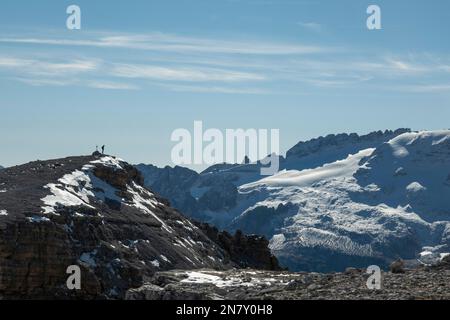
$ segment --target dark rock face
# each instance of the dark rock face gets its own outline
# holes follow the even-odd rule
[[[233,172],[225,174],[210,174],[210,172],[205,172],[200,174],[190,169],[177,166],[173,167],[158,168],[152,165],[139,164],[135,167],[144,175],[144,185],[148,188],[152,189],[163,197],[169,199],[172,206],[173,206],[192,218],[203,221],[207,221],[209,219],[201,213],[206,211],[215,212],[221,212],[226,211],[236,206],[238,193],[235,181],[239,179],[239,175]],[[238,166],[236,165],[226,165],[227,170]],[[213,171],[222,166],[221,165],[211,167]]]
[[[233,183],[224,181],[223,183],[219,184],[217,183],[213,185],[200,197],[198,201],[198,205],[201,210],[209,210],[213,211],[228,210],[234,207],[236,203],[238,193],[237,188]]]
[[[368,289],[367,284],[370,275],[363,269],[349,269],[344,273],[323,274],[317,273],[299,273],[247,270],[230,270],[222,271],[206,270],[186,271],[176,270],[156,273],[145,285],[139,288],[129,290],[126,295],[126,299],[133,300],[214,300],[220,299],[229,300],[443,300],[450,299],[450,264],[444,263],[434,267],[422,267],[412,270],[408,270],[401,274],[386,272],[381,272],[381,289]]]
[[[276,257],[272,255],[268,247],[269,243],[267,239],[263,237],[255,235],[244,235],[241,231],[237,231],[234,236],[225,231],[219,232],[217,228],[211,226],[205,223],[197,223],[197,225],[209,238],[226,252],[228,259],[237,263],[243,268],[249,268],[265,270],[281,270]]]
[[[283,220],[296,209],[292,203],[288,202],[285,204],[281,203],[275,208],[262,206],[258,206],[250,210],[247,210],[247,212],[231,223],[229,229],[232,230],[240,230],[247,233],[263,235],[270,239],[274,235],[274,231],[283,226]]]
[[[104,181],[110,185],[120,190],[125,190],[130,183],[135,182],[139,185],[143,186],[143,179],[141,175],[137,169],[130,165],[125,164],[122,170],[116,170],[113,168],[103,166],[95,167],[93,170],[94,175],[98,178]]]
[[[112,298],[123,298],[127,289],[140,287],[147,278],[162,270],[207,268],[220,269],[238,267],[242,260],[239,255],[228,253],[194,224],[168,205],[167,201],[160,198],[142,186],[142,177],[138,170],[123,161],[113,157],[98,157],[90,156],[35,162],[2,170],[0,174],[0,253],[0,298],[49,299],[81,298],[85,299]],[[81,269],[81,290],[70,291],[67,287],[67,266],[78,265]],[[267,263],[264,258],[260,265]]]
[[[151,165],[146,165],[140,164],[135,167],[142,173],[145,178],[144,184],[148,188],[150,188],[165,198],[169,199],[172,206],[178,209],[183,209],[183,213],[192,216],[194,215],[198,208],[197,200],[191,195],[189,189],[196,181],[199,175],[198,173],[192,170],[178,166],[173,168],[167,167],[161,169]]]

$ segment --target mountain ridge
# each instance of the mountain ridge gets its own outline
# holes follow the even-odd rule
[[[123,160],[110,156],[81,156],[44,161],[37,161],[0,171],[0,272],[0,298],[55,298],[112,299],[123,298],[127,290],[141,286],[146,278],[158,271],[174,269],[195,269],[202,268],[225,269],[235,267],[280,268],[267,247],[267,241],[261,237],[248,237],[240,233],[233,236],[211,228],[202,227],[205,231],[170,206],[168,202],[143,186],[141,173]],[[77,264],[82,270],[82,291],[70,291],[66,286],[66,268]],[[246,243],[251,243],[257,254],[250,253],[241,246]],[[214,240],[205,235],[207,230]],[[229,247],[220,247],[221,242]]]

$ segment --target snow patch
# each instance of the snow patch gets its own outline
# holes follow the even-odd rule
[[[407,186],[406,189],[409,192],[415,193],[427,190],[427,188],[426,188],[419,183],[417,182],[413,182]]]
[[[133,197],[131,205],[154,217],[157,221],[161,223],[163,229],[171,234],[174,230],[170,227],[153,212],[150,208],[155,208],[157,204],[156,200],[154,200],[154,196],[151,192],[144,188],[138,185],[134,182],[132,182],[132,187],[127,186],[127,190]],[[143,197],[146,196],[146,198]]]
[[[30,217],[27,217],[28,221],[33,223],[50,222],[51,220],[49,218],[40,216],[34,216]]]
[[[160,255],[160,258],[164,261],[168,263],[172,263],[171,262],[166,256],[162,255]]]
[[[269,286],[275,283],[288,284],[284,282],[273,278],[263,278],[245,277],[246,279],[245,281],[243,277],[229,276],[225,277],[216,275],[214,275],[214,271],[203,272],[193,271],[188,271],[183,274],[188,277],[182,280],[181,279],[181,283],[196,284],[211,284],[217,287],[222,288],[239,286],[250,287],[263,284]],[[248,276],[253,275],[249,271]]]
[[[50,190],[51,194],[41,199],[41,200],[45,205],[43,208],[45,214],[56,214],[56,208],[62,206],[68,207],[81,206],[85,206],[92,209],[96,209],[89,204],[89,197],[94,197],[95,195],[92,191],[93,188],[90,177],[85,172],[78,170],[65,175],[58,180],[59,184],[49,184],[43,187]]]
[[[284,235],[282,234],[276,234],[278,235],[274,235],[270,241],[269,248],[272,250],[276,250],[282,248],[286,239]]]
[[[425,257],[433,254],[433,252],[431,251],[424,251],[420,253],[419,256],[421,257]]]
[[[103,157],[98,160],[92,161],[91,164],[100,164],[104,166],[120,170],[123,170],[121,163],[125,161],[119,158],[108,156],[104,156],[106,157]]]
[[[89,198],[94,197],[100,200],[105,201],[109,199],[119,202],[123,201],[117,194],[118,190],[104,181],[98,178],[93,174],[92,169],[95,168],[95,164],[99,164],[116,169],[123,169],[120,163],[124,160],[108,156],[84,165],[81,170],[77,170],[60,178],[57,184],[49,184],[44,187],[50,190],[51,194],[41,199],[45,205],[43,208],[45,214],[56,214],[57,207],[64,206],[68,207],[77,206],[83,206],[94,209],[90,204]]]
[[[450,253],[440,253],[440,259],[441,261],[448,256],[450,256]]]
[[[287,187],[291,186],[302,187],[310,186],[315,183],[328,179],[347,177],[351,176],[360,168],[359,163],[362,159],[371,155],[375,149],[372,148],[363,150],[354,155],[349,155],[346,159],[334,162],[315,169],[309,169],[301,171],[295,170],[286,171],[285,170],[273,176],[240,187],[241,190],[245,190],[260,185],[264,185],[274,187]]]
[[[156,259],[150,262],[154,267],[159,268],[160,266],[160,262]]]

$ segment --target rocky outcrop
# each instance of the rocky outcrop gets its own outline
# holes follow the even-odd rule
[[[269,243],[267,239],[261,236],[253,235],[245,235],[240,231],[238,231],[233,235],[225,231],[219,232],[217,228],[211,226],[205,223],[197,223],[197,226],[212,240],[220,247],[224,249],[227,259],[235,262],[242,268],[249,268],[265,270],[281,270],[277,259],[270,251],[268,247]]]
[[[120,190],[126,190],[127,186],[134,182],[141,186],[143,185],[143,179],[139,171],[134,167],[128,164],[123,164],[121,169],[117,170],[117,168],[105,166],[98,166],[93,169],[93,174],[98,178],[104,181],[110,185]]]
[[[390,267],[390,271],[393,273],[404,273],[405,271],[405,262],[401,259],[399,259],[391,263]]]
[[[97,157],[92,156],[35,162],[2,170],[0,174],[0,270],[0,298],[17,299],[65,299],[70,298],[99,299],[122,298],[128,289],[142,286],[147,278],[162,270],[207,268],[220,269],[239,267],[246,258],[220,247],[219,243],[210,239],[204,232],[174,209],[167,202],[143,187],[141,174],[136,168],[119,159],[108,156]],[[81,290],[69,290],[66,284],[68,266],[76,265],[81,268]],[[261,266],[267,264],[266,257],[262,256]],[[249,261],[257,265],[257,261],[248,258]]]

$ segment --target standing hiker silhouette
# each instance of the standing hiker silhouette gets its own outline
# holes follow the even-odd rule
[[[101,148],[102,150],[102,154],[104,154],[105,146],[104,144]]]

